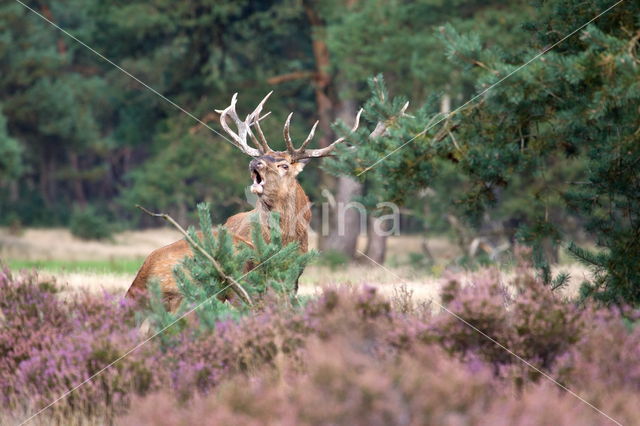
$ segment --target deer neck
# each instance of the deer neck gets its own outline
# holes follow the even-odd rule
[[[257,203],[256,208],[265,240],[270,240],[270,216],[273,211],[279,213],[280,219],[280,227],[283,245],[297,241],[301,250],[306,251],[307,247],[307,227],[310,220],[309,200],[298,182],[296,182],[293,190],[288,191],[281,197],[275,200],[271,200],[267,201],[260,198]]]

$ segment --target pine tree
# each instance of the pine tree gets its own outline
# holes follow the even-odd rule
[[[381,142],[371,145],[360,139],[355,150],[344,149],[337,165],[342,172],[357,175],[394,150],[399,150],[359,177],[376,183],[378,197],[403,204],[439,178],[443,161],[452,163],[462,178],[460,187],[447,189],[457,193],[452,205],[477,222],[485,212],[496,212],[511,200],[519,200],[526,214],[519,228],[518,239],[534,248],[534,259],[549,283],[559,287],[567,277],[551,277],[548,257],[544,249],[550,245],[569,243],[571,235],[562,218],[573,214],[599,247],[596,254],[570,243],[568,250],[595,270],[595,278],[583,286],[583,293],[607,303],[640,303],[640,147],[637,130],[640,126],[640,62],[638,51],[640,4],[624,2],[577,34],[450,116],[440,115],[433,101],[426,103],[410,117],[400,118]],[[534,21],[522,27],[531,34],[530,48],[519,52],[507,52],[497,48],[484,48],[477,38],[460,34],[450,25],[441,34],[451,60],[462,66],[469,63],[481,64],[467,70],[474,78],[477,92],[481,92],[512,72],[535,55],[594,17],[611,4],[603,1],[586,3],[572,0],[542,1]],[[369,105],[368,118],[386,118],[394,99],[383,98],[386,107]],[[372,98],[382,100],[374,86]]]
[[[170,326],[175,329],[163,337],[165,343],[169,343],[173,334],[187,326],[187,322],[179,319],[192,309],[197,317],[200,330],[205,332],[214,330],[217,322],[223,319],[237,318],[253,310],[262,308],[264,304],[274,301],[292,306],[296,305],[297,280],[304,268],[317,254],[313,251],[301,255],[296,242],[283,246],[279,226],[280,221],[277,212],[270,217],[270,238],[265,242],[259,221],[254,221],[252,237],[254,247],[234,247],[231,237],[224,227],[218,227],[217,234],[213,234],[209,205],[201,202],[198,206],[200,233],[192,225],[187,232],[196,245],[192,244],[187,238],[194,256],[185,257],[174,271],[179,290],[183,298],[180,307],[174,312],[168,312],[163,302],[158,284],[152,282],[150,290],[150,318],[156,330],[162,330]],[[233,294],[233,285],[227,277],[231,277],[245,289],[252,301],[252,305]],[[220,269],[203,253],[196,246],[201,248],[218,262]],[[253,266],[249,272],[245,272],[248,262]]]

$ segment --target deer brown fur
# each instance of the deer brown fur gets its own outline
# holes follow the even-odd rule
[[[180,304],[181,298],[173,272],[174,267],[180,263],[186,256],[192,256],[193,253],[188,243],[184,240],[180,240],[155,250],[146,258],[125,296],[127,298],[135,298],[142,294],[146,293],[149,282],[154,278],[159,282],[163,300],[169,310],[174,311]],[[246,244],[252,246],[252,243],[236,235],[232,235],[234,245],[241,244]]]
[[[253,180],[250,191],[257,195],[256,205],[253,210],[236,214],[228,219],[225,224],[236,244],[253,245],[251,241],[252,221],[259,220],[264,238],[268,241],[270,237],[270,212],[278,212],[280,216],[280,227],[283,244],[297,242],[302,253],[308,251],[308,228],[311,218],[310,202],[304,191],[298,182],[297,177],[309,159],[329,155],[336,145],[344,141],[341,137],[326,148],[307,150],[306,147],[313,137],[317,123],[312,128],[307,138],[298,149],[294,148],[289,132],[291,113],[287,119],[284,128],[284,137],[288,151],[273,151],[269,146],[258,123],[267,115],[259,116],[270,92],[244,122],[240,120],[235,110],[237,94],[233,96],[230,106],[221,111],[220,123],[231,139],[231,143],[253,158],[249,165],[250,174]],[[191,256],[192,252],[187,242],[180,240],[152,252],[146,259],[127,292],[126,297],[133,298],[146,291],[150,280],[158,279],[165,303],[170,310],[175,310],[179,305],[181,298],[173,272],[174,268],[187,256]],[[232,119],[237,128],[237,132],[233,131],[228,124],[227,119]],[[256,148],[248,145],[247,136],[251,137]],[[357,128],[360,114],[358,113],[353,131]]]

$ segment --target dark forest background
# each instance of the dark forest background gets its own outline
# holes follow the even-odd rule
[[[335,138],[330,124],[339,118],[351,121],[355,111],[369,96],[366,79],[381,72],[394,93],[408,96],[418,105],[431,93],[442,93],[444,103],[454,106],[472,95],[475,88],[463,72],[447,61],[438,29],[448,21],[461,30],[481,34],[486,43],[499,43],[504,49],[516,49],[530,37],[518,29],[532,9],[523,2],[512,2],[507,8],[500,2],[468,1],[262,1],[73,1],[28,1],[28,5],[214,128],[221,130],[213,110],[227,105],[234,91],[240,93],[239,110],[249,111],[269,90],[276,90],[267,107],[274,113],[263,125],[272,145],[283,146],[281,131],[286,114],[295,110],[293,136],[305,134],[316,119],[320,119],[318,145],[325,145]],[[43,226],[64,226],[84,210],[124,226],[150,226],[156,223],[135,211],[135,203],[167,211],[182,221],[192,220],[190,213],[198,200],[211,202],[215,223],[248,206],[243,195],[248,182],[247,159],[221,138],[16,2],[4,1],[0,7],[0,109],[0,147],[2,151],[0,183],[0,220],[4,225]],[[320,170],[316,162],[300,178],[311,199],[319,202],[321,189],[328,188],[346,202],[363,191],[350,179],[336,178]],[[409,231],[421,230],[421,214],[405,216],[402,227]],[[338,235],[328,237],[333,248],[349,251]]]

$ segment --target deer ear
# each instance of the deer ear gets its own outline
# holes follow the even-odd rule
[[[306,158],[298,160],[296,162],[292,164],[292,166],[296,176],[303,170],[305,166],[310,160],[309,158]]]

